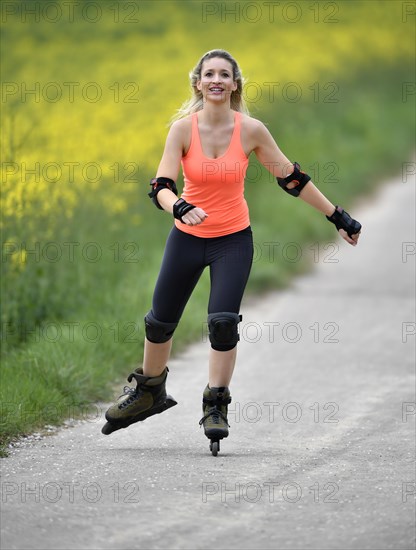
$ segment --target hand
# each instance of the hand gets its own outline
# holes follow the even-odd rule
[[[196,207],[191,210],[182,216],[182,222],[188,225],[192,226],[201,224],[208,216],[202,208]]]
[[[353,219],[342,207],[336,206],[335,210],[331,216],[326,216],[327,219],[336,226],[337,229],[341,236],[351,245],[356,246],[360,235],[362,226],[358,221]]]
[[[361,231],[355,234],[354,234],[350,237],[346,231],[342,229],[340,229],[339,232],[343,239],[347,241],[350,244],[354,246],[356,246],[358,242],[359,237],[361,233]]]

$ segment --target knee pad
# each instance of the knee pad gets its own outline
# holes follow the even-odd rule
[[[155,318],[152,311],[149,311],[144,319],[145,323],[145,330],[146,336],[149,341],[153,343],[164,343],[168,341],[173,335],[178,323],[172,323],[162,322]]]
[[[237,344],[239,340],[238,327],[238,323],[242,320],[242,316],[231,312],[220,312],[208,315],[209,338],[213,349],[219,351],[228,351],[234,348]]]

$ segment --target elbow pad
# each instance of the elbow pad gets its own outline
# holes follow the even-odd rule
[[[294,172],[285,178],[275,177],[280,187],[288,193],[293,196],[298,197],[300,193],[305,186],[311,179],[309,175],[305,173],[300,170],[300,166],[297,162],[293,162],[294,168]],[[292,182],[295,183],[295,187],[291,188],[286,187]]]
[[[177,188],[175,183],[172,179],[163,177],[156,178],[151,178],[150,185],[152,188],[151,192],[147,194],[150,197],[157,208],[163,210],[159,203],[157,199],[157,195],[159,191],[166,188],[172,191],[175,195],[179,195],[178,194]]]

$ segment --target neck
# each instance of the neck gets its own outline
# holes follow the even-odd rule
[[[234,119],[234,111],[230,107],[229,103],[221,105],[215,105],[208,103],[204,103],[204,107],[199,113],[199,117],[206,123],[212,125],[222,124],[226,121]]]

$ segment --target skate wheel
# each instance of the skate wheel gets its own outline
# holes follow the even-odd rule
[[[212,453],[213,456],[217,456],[218,453],[220,449],[220,446],[219,441],[211,441],[210,445],[210,449]]]

